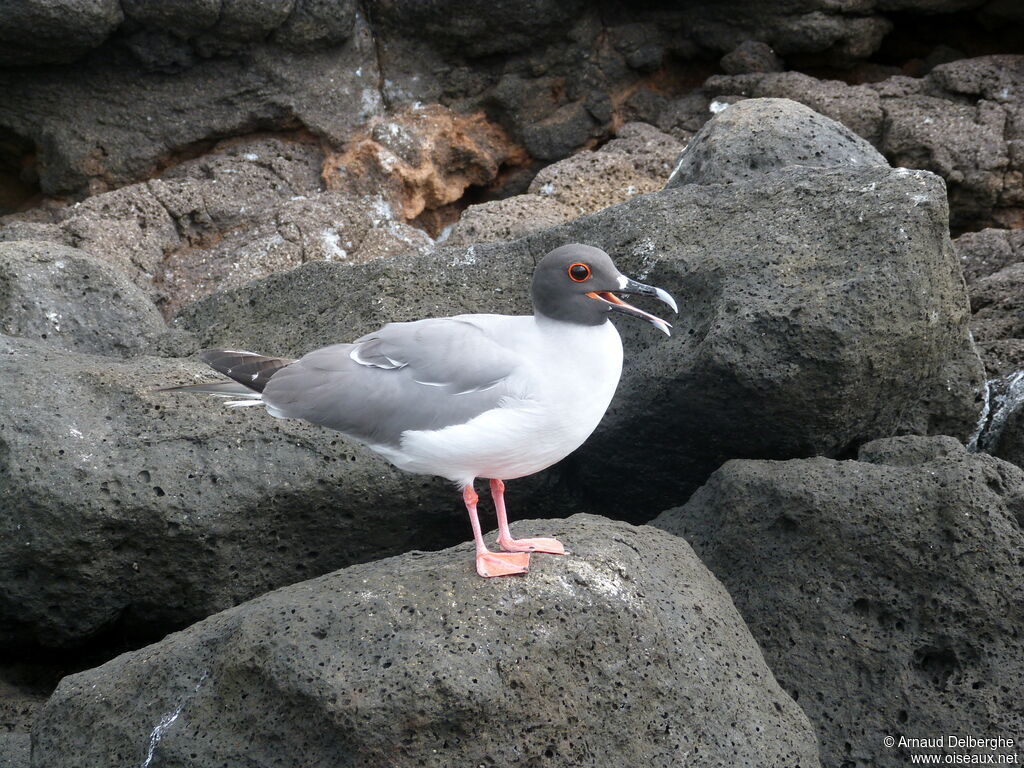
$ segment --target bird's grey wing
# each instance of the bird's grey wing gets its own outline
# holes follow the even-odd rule
[[[338,430],[369,443],[398,445],[404,431],[434,429],[464,423],[486,411],[499,407],[510,394],[508,378],[520,363],[520,356],[501,345],[473,323],[444,318],[389,325],[350,344],[333,345],[310,353],[274,374],[264,392],[264,400],[277,415],[300,418]]]

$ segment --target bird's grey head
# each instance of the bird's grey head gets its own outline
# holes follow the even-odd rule
[[[656,297],[677,311],[675,302],[669,294],[661,289],[641,284],[623,275],[615,266],[608,254],[601,249],[581,244],[568,244],[549,252],[537,265],[532,282],[531,293],[536,314],[565,322],[586,325],[600,325],[607,321],[611,312],[620,312],[645,319],[668,334],[670,326],[667,322],[622,301],[615,294],[638,294]]]

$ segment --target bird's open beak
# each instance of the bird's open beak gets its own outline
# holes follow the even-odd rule
[[[660,288],[645,285],[628,278],[619,278],[623,286],[613,291],[590,292],[586,294],[589,298],[602,301],[610,305],[611,310],[641,318],[648,321],[668,335],[671,335],[671,325],[666,321],[629,304],[621,300],[614,294],[636,294],[655,297],[671,307],[674,312],[678,312],[676,303],[670,294]]]

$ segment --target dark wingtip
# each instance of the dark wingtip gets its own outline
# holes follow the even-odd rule
[[[222,349],[210,349],[200,352],[200,358],[212,368],[251,390],[258,392],[262,392],[270,378],[280,369],[295,361],[288,359],[269,357],[242,350]]]

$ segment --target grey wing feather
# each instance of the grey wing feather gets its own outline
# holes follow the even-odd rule
[[[264,401],[283,416],[300,418],[338,430],[369,443],[398,445],[403,431],[437,429],[465,422],[500,405],[509,394],[507,379],[519,363],[519,357],[471,323],[459,319],[444,318],[390,324],[349,344],[334,345],[317,350],[275,373],[264,392]]]

